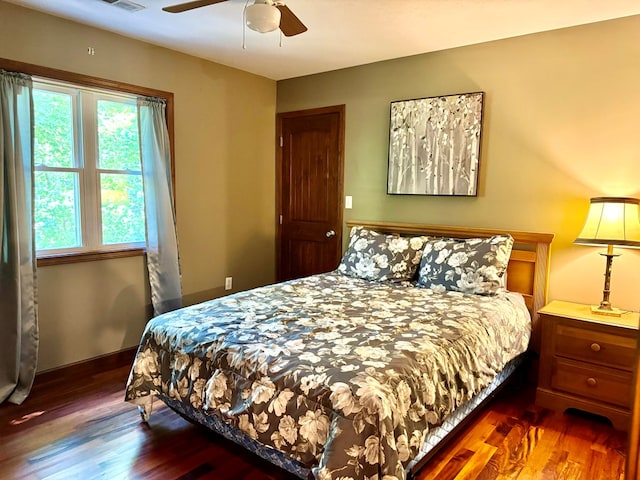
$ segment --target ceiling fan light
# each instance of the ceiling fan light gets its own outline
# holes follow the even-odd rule
[[[251,29],[258,32],[263,33],[271,32],[279,28],[281,15],[280,10],[272,5],[261,3],[256,3],[246,7],[246,25]]]

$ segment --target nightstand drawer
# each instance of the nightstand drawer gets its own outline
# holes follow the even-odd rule
[[[631,396],[632,373],[603,367],[587,365],[563,358],[555,358],[551,382],[551,386],[555,389],[583,396],[592,399],[605,402],[627,408],[630,408]]]
[[[569,326],[558,322],[555,327],[555,354],[580,360],[585,360],[596,363],[632,371],[636,352],[635,337],[630,337],[610,334],[605,332]]]

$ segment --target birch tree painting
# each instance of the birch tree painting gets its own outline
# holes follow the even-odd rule
[[[391,107],[388,178],[388,194],[452,195],[463,196],[476,196],[480,147],[483,92],[462,94],[392,102]]]

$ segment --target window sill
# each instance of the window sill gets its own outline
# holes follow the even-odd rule
[[[111,259],[145,255],[146,252],[144,248],[133,248],[135,249],[113,250],[97,251],[76,253],[60,254],[41,256],[37,257],[37,266],[40,267],[55,265],[75,263],[97,261]]]

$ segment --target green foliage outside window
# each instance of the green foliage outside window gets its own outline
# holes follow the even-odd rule
[[[77,186],[77,173],[35,171],[36,192],[35,197],[35,232],[37,249],[53,249],[77,247],[81,246],[81,237],[79,229],[80,225],[77,216],[78,191]]]
[[[102,226],[103,237],[101,241],[105,244],[145,242],[144,206],[144,199],[141,175],[101,174]]]
[[[121,174],[107,174],[101,173],[100,178],[102,221],[102,240],[104,244],[144,242],[145,238],[144,209],[144,199],[141,175]],[[101,169],[136,171],[141,172],[141,166],[136,105],[100,100],[97,108],[99,165]]]
[[[86,247],[90,243],[94,246],[145,242],[144,204],[137,113],[136,105],[125,101],[94,100],[93,94],[83,92],[74,103],[75,90],[69,89],[69,93],[34,88],[34,158],[36,166],[35,183],[35,214],[36,248],[40,250]],[[93,102],[95,117],[94,145],[96,151],[82,144],[83,132],[74,123],[74,109],[83,129],[89,128],[94,122],[81,122],[80,102]],[[82,239],[82,217],[89,225],[88,231],[102,231],[101,238]],[[86,197],[95,191],[96,201],[90,202]],[[93,212],[89,205],[95,205],[98,209]],[[102,222],[95,228],[99,218]]]
[[[135,105],[103,100],[99,100],[97,109],[98,135],[99,168],[136,171],[141,171],[137,115],[137,109]]]
[[[36,243],[38,249],[51,249],[77,247],[81,245],[78,217],[78,174],[74,172],[46,171],[35,171],[35,221]],[[34,164],[49,167],[74,167],[74,136],[72,102],[72,98],[69,94],[39,90],[34,90]]]
[[[62,167],[71,168],[76,166],[73,161],[74,157],[74,132],[72,106],[72,97],[68,94],[34,89],[33,94],[35,127],[34,128],[34,156],[35,164],[50,167]]]

